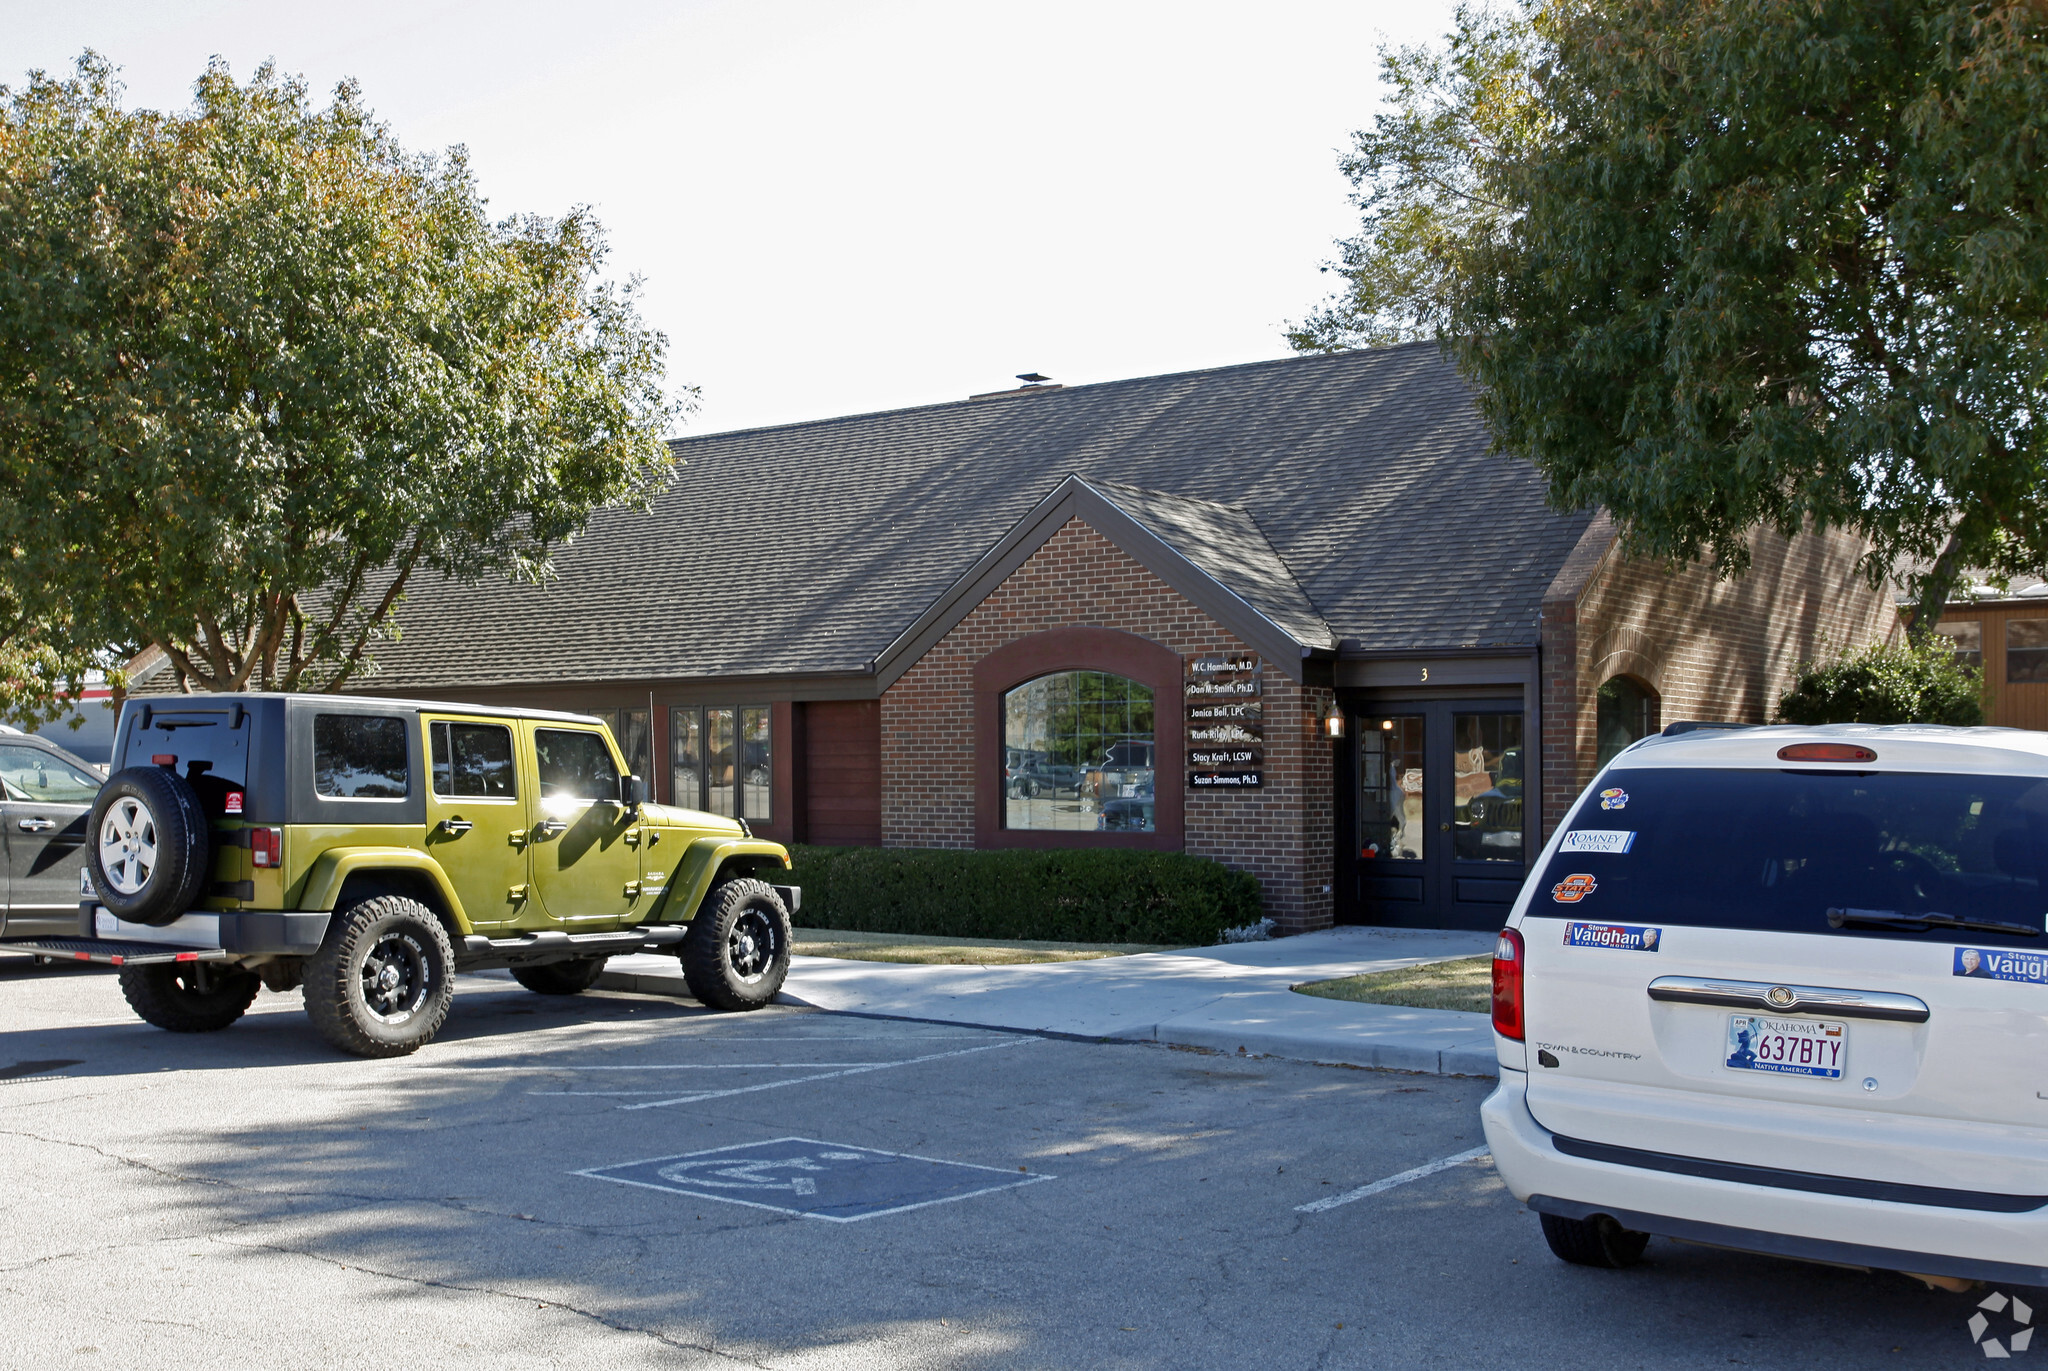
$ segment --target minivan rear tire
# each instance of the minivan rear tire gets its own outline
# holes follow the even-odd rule
[[[1642,1256],[1651,1235],[1626,1229],[1612,1217],[1603,1214],[1584,1219],[1573,1219],[1546,1213],[1539,1215],[1546,1242],[1555,1255],[1568,1263],[1606,1269],[1620,1269],[1635,1265]]]
[[[110,777],[96,797],[86,830],[87,860],[98,903],[122,921],[152,926],[168,925],[201,902],[212,868],[212,829],[193,785],[164,767],[128,767]]]

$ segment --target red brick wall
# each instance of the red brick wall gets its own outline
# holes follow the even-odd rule
[[[1181,654],[1250,650],[1086,522],[1072,519],[888,689],[881,699],[882,841],[885,846],[972,847],[975,827],[973,667],[992,650],[1037,632],[1079,625],[1116,629],[1151,639]],[[1314,734],[1331,693],[1299,686],[1269,662],[1263,672],[1266,728],[1264,786],[1260,792],[1186,794],[1185,850],[1255,874],[1262,883],[1266,912],[1290,932],[1328,926],[1332,922],[1333,792],[1330,745]],[[1157,784],[1185,785],[1183,758],[1161,756]],[[1179,698],[1161,697],[1159,708],[1180,708]]]
[[[1888,594],[1871,588],[1856,567],[1866,545],[1849,534],[1804,535],[1792,541],[1766,530],[1751,537],[1752,567],[1739,578],[1718,581],[1708,565],[1694,565],[1675,573],[1621,557],[1612,546],[1612,527],[1602,515],[1561,571],[1542,607],[1544,831],[1550,831],[1596,772],[1597,687],[1615,675],[1633,676],[1659,695],[1662,724],[1687,719],[1767,723],[1800,664],[1898,633],[1898,619]]]

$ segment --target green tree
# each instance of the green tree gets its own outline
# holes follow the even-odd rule
[[[587,213],[490,221],[460,149],[442,158],[408,155],[344,83],[324,109],[267,65],[244,85],[214,62],[183,113],[123,110],[110,66],[89,52],[66,81],[33,72],[22,89],[0,88],[0,552],[0,610],[10,652],[60,674],[15,686],[11,705],[27,713],[96,649],[160,646],[186,689],[336,689],[366,668],[413,575],[548,577],[552,549],[577,535],[596,507],[647,499],[670,467],[662,435],[688,403],[663,395],[663,338],[638,320],[635,284],[602,281],[603,233]]]
[[[1392,147],[1387,130],[1438,116],[1453,125],[1511,122],[1524,136],[1498,145],[1438,140],[1430,165],[1459,161],[1499,207],[1462,225],[1444,214],[1409,313],[1437,331],[1476,382],[1496,441],[1538,464],[1560,508],[1608,507],[1630,552],[1673,562],[1708,557],[1729,573],[1743,568],[1751,529],[1848,528],[1869,538],[1868,575],[1903,573],[1919,603],[1914,632],[1924,636],[1965,568],[2002,575],[2048,566],[2048,434],[2039,400],[2048,362],[2048,10],[2034,0],[1566,0],[1532,3],[1515,20],[1486,27],[1462,10],[1458,40],[1514,81],[1451,76],[1397,93],[1397,118],[1361,135],[1353,166],[1374,172],[1363,150]],[[1368,332],[1376,297],[1354,289],[1327,309],[1328,327],[1297,331],[1299,346],[1328,346]],[[1376,248],[1375,226],[1403,207],[1427,218],[1427,196],[1382,173],[1362,190],[1387,204],[1359,242]]]
[[[1790,690],[1780,699],[1778,721],[1793,724],[1856,723],[1926,723],[1966,726],[1984,723],[1981,672],[1958,661],[1946,638],[1935,637],[1921,644],[1876,644],[1829,663],[1804,665]]]

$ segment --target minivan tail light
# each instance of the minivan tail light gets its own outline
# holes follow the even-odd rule
[[[1494,1030],[1503,1036],[1516,1041],[1524,1040],[1524,940],[1518,931],[1510,928],[1499,932],[1492,964],[1492,1019]]]
[[[1787,745],[1776,753],[1778,760],[1862,763],[1874,762],[1878,755],[1869,747],[1844,743],[1803,743]]]
[[[281,866],[282,832],[276,828],[258,828],[249,830],[252,864],[258,868],[276,868]]]

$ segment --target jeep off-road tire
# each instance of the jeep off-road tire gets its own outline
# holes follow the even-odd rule
[[[130,1006],[144,1022],[173,1033],[215,1032],[229,1027],[243,1016],[260,988],[260,978],[246,969],[199,962],[122,966],[118,972],[119,985]]]
[[[759,880],[747,878],[728,881],[712,889],[688,929],[679,951],[686,982],[694,997],[710,1008],[733,1011],[755,1010],[772,1002],[788,974],[792,937],[789,913],[774,888]]]
[[[212,869],[212,830],[196,793],[189,783],[164,767],[129,767],[113,775],[98,792],[87,826],[87,860],[99,902],[114,916],[129,922],[155,926],[167,925],[200,903]]]
[[[304,987],[306,1009],[317,1031],[335,1047],[358,1056],[387,1057],[409,1054],[429,1042],[445,1021],[452,1001],[453,948],[447,934],[433,912],[416,900],[387,894],[359,901],[334,914],[319,950],[307,961]]]
[[[549,995],[572,995],[581,993],[595,984],[607,961],[608,957],[593,957],[540,965],[512,967],[510,972],[516,982],[531,992]]]
[[[1572,1219],[1546,1213],[1539,1216],[1544,1237],[1553,1254],[1568,1263],[1599,1268],[1618,1269],[1634,1265],[1642,1256],[1649,1239],[1649,1234],[1628,1230],[1608,1215],[1596,1215],[1587,1219]]]

